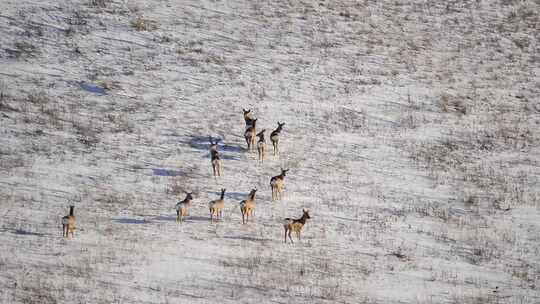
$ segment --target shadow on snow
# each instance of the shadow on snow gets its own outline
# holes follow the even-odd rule
[[[117,223],[126,224],[147,224],[151,223],[151,222],[144,219],[135,219],[125,218],[121,218],[119,219],[114,219],[113,221]]]

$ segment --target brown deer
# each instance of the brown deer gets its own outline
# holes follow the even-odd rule
[[[62,221],[63,237],[69,237],[70,232],[73,238],[74,237],[74,233],[76,222],[74,214],[74,206],[70,206],[70,210],[69,215],[62,217]]]
[[[285,236],[284,241],[287,242],[287,234],[292,244],[293,242],[294,244],[291,234],[294,231],[297,235],[299,242],[301,238],[300,239],[301,232],[308,219],[312,219],[311,218],[309,214],[309,210],[303,209],[303,214],[301,218],[297,219],[286,218],[284,222]]]
[[[274,154],[275,155],[279,154],[279,136],[285,123],[276,122],[278,123],[278,125],[277,129],[271,132],[270,138],[272,142],[273,146],[273,150]]]
[[[186,193],[186,196],[184,200],[177,203],[175,207],[177,213],[177,217],[176,222],[179,223],[183,222],[184,217],[187,216],[188,210],[188,208],[191,206],[191,202],[193,199],[192,193]]]
[[[249,110],[243,109],[243,113],[246,127],[246,129],[253,124],[253,122],[255,119],[252,113],[250,108]]]
[[[218,148],[217,144],[219,140],[215,142],[213,142],[212,137],[209,138],[210,142],[210,150],[211,162],[213,170],[213,173],[214,177],[223,175],[223,167],[221,158],[217,149]]]
[[[255,194],[257,190],[258,189],[252,189],[247,199],[240,202],[240,208],[242,215],[242,223],[244,224],[248,222],[248,220],[249,216],[253,216],[256,202],[255,199]]]
[[[257,147],[259,159],[262,162],[264,162],[266,146],[266,143],[264,133],[267,130],[265,129],[264,129],[256,135],[259,139],[257,143]]]
[[[271,178],[270,183],[271,188],[272,192],[272,201],[279,200],[277,199],[281,200],[282,198],[282,193],[284,185],[284,181],[286,174],[289,170],[290,169],[285,170],[281,168],[281,174],[273,177]]]
[[[213,222],[214,216],[218,219],[222,219],[222,211],[224,207],[224,197],[226,189],[221,189],[221,194],[220,199],[211,201],[209,203],[209,207],[211,219],[211,222]]]
[[[256,133],[257,135],[256,129],[256,125],[257,119],[254,119],[251,126],[247,127],[244,136],[247,143],[248,149],[247,147],[248,152],[250,152],[254,149],[255,143]]]

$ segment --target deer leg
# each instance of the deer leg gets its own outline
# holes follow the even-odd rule
[[[284,241],[286,244],[287,240],[287,228],[285,228]]]
[[[294,243],[292,237],[291,236],[292,230],[289,230],[288,235],[291,242],[292,243]]]

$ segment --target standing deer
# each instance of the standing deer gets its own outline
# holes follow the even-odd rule
[[[263,162],[265,157],[266,143],[264,133],[266,130],[264,129],[256,135],[259,139],[257,143],[257,147],[259,158],[260,161]]]
[[[246,129],[253,124],[253,122],[255,119],[252,113],[250,108],[249,110],[243,109],[243,113],[245,122]]]
[[[278,123],[278,125],[277,129],[271,132],[270,138],[272,142],[273,146],[273,150],[274,154],[275,155],[279,154],[279,136],[285,123],[276,122]]]
[[[284,185],[284,179],[289,169],[285,170],[281,168],[281,174],[273,177],[271,178],[270,183],[271,188],[272,192],[272,201],[279,200],[277,199],[281,200],[282,198],[282,193]]]
[[[242,223],[244,224],[248,222],[248,220],[249,216],[253,216],[256,202],[255,201],[255,194],[257,190],[258,189],[252,189],[247,199],[240,202],[240,208],[242,215]]]
[[[211,162],[213,170],[213,173],[214,177],[223,175],[223,167],[221,158],[217,149],[218,147],[217,145],[218,141],[214,142],[212,141],[212,137],[209,138],[210,142],[210,148]]]
[[[222,213],[224,206],[224,197],[226,189],[221,189],[221,194],[220,199],[211,201],[210,200],[209,207],[211,219],[211,222],[213,222],[214,216],[215,214],[216,219],[221,219],[222,217]]]
[[[310,219],[309,211],[305,209],[303,209],[303,214],[301,218],[297,219],[286,218],[284,222],[285,236],[284,241],[287,242],[287,234],[292,244],[293,242],[294,244],[291,234],[294,230],[300,242],[300,238],[301,232],[308,219]]]
[[[251,126],[247,127],[244,136],[247,143],[248,148],[247,148],[249,153],[250,152],[254,149],[255,143],[256,133],[257,135],[256,129],[256,125],[257,119],[254,119]]]
[[[185,198],[184,200],[177,203],[175,207],[177,213],[177,217],[176,222],[179,223],[183,222],[184,217],[186,216],[188,212],[188,208],[191,206],[191,202],[193,199],[192,193],[187,193]]]
[[[76,222],[74,214],[74,206],[70,206],[70,210],[69,215],[62,217],[62,221],[63,237],[69,237],[70,232],[73,238],[74,237],[74,233],[75,227]]]

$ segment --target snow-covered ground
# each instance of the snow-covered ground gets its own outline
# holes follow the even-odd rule
[[[0,303],[540,303],[540,276],[540,3],[531,0],[471,1],[251,1],[2,0],[0,8]],[[258,163],[256,153],[246,153],[242,108],[252,108],[259,127],[269,132],[285,121],[280,156]],[[283,244],[283,217],[299,217],[307,207],[311,216],[299,242]],[[218,137],[226,176],[213,179],[208,150],[208,136]],[[254,221],[242,226],[239,205],[253,187],[258,189]],[[221,188],[227,188],[224,219],[210,224],[208,202],[218,198]],[[284,201],[272,202],[269,179],[287,167]],[[177,225],[174,204],[185,197],[184,190],[196,193],[187,221]],[[63,239],[60,220],[73,203],[78,225],[74,239]]]

